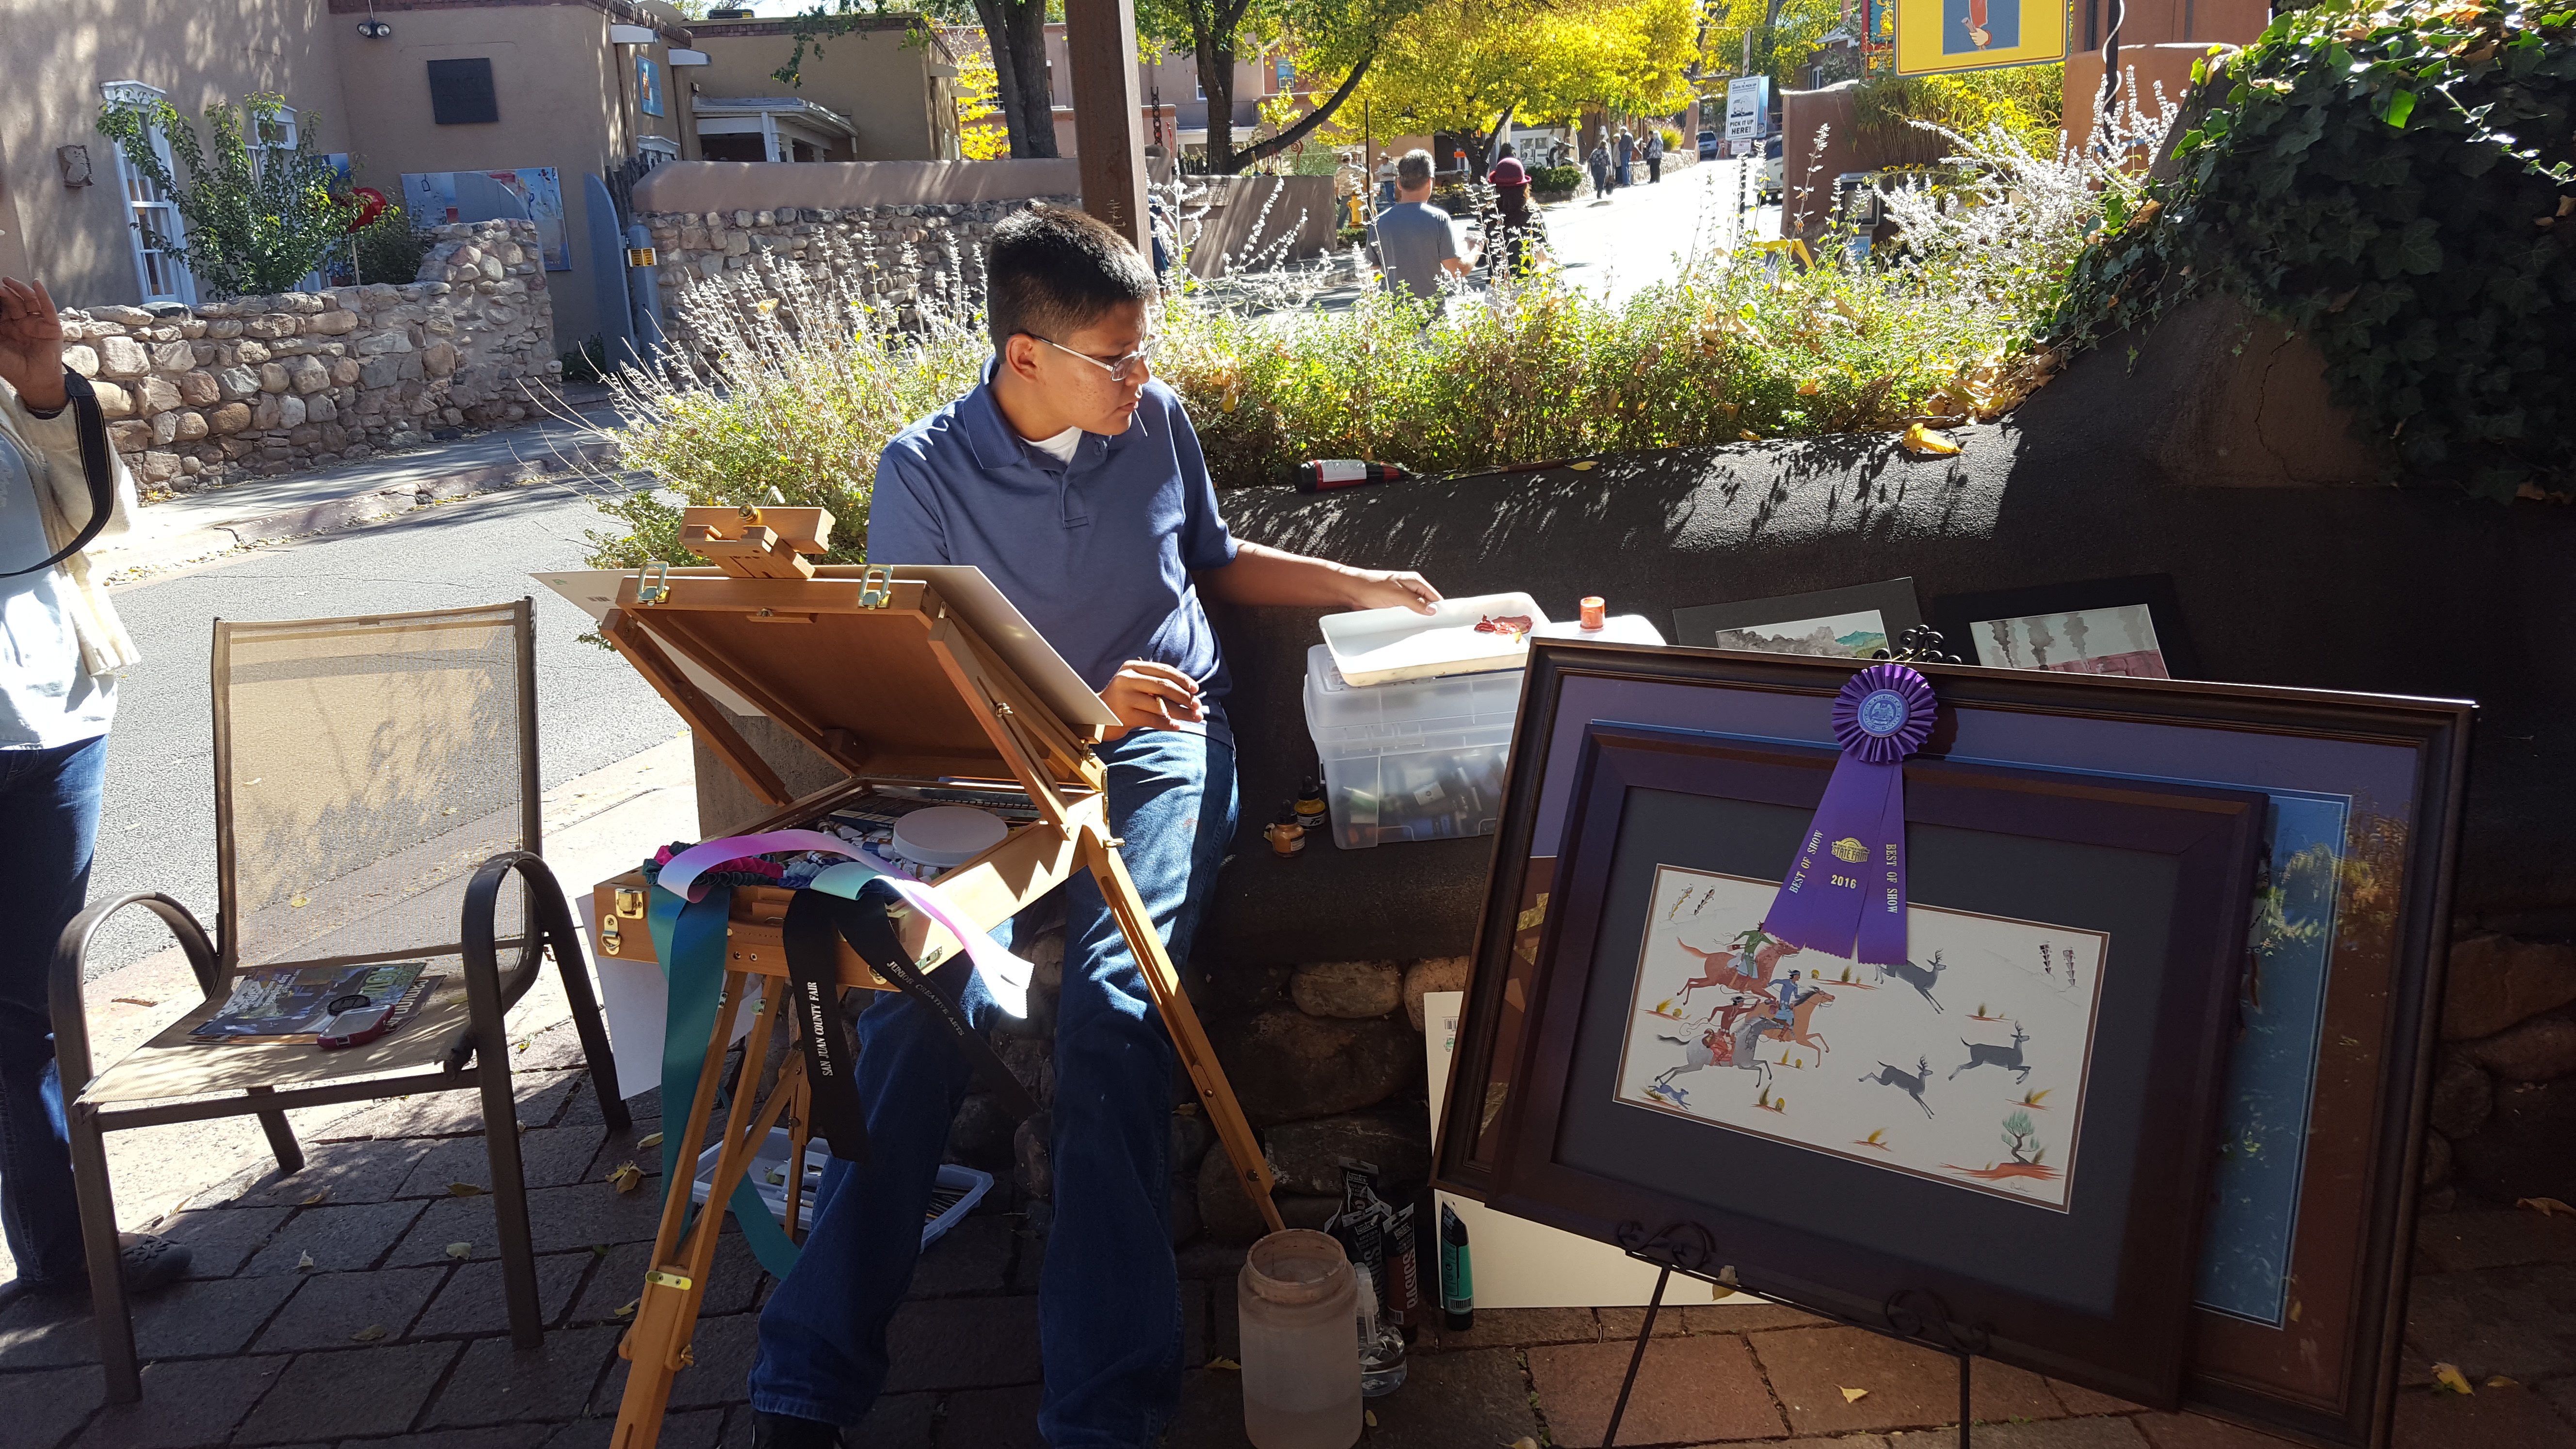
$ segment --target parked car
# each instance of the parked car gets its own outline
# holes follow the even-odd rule
[[[1779,203],[1783,198],[1785,174],[1782,139],[1776,136],[1766,140],[1759,184],[1760,198],[1767,203]]]
[[[1717,159],[1720,148],[1720,137],[1717,131],[1708,129],[1698,131],[1696,140],[1699,159],[1706,161]]]

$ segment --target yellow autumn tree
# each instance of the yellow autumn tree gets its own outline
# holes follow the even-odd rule
[[[1487,138],[1508,113],[1522,122],[1569,122],[1588,104],[1632,114],[1668,113],[1686,104],[1692,95],[1686,73],[1694,54],[1697,20],[1693,0],[1437,0],[1392,29],[1354,99],[1366,99],[1373,129],[1380,136],[1446,131]]]
[[[997,69],[988,49],[978,45],[961,46],[954,88],[961,154],[966,160],[1003,159],[1010,155],[1008,132],[997,104],[999,86]]]

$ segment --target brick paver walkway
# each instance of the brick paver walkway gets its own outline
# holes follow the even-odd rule
[[[489,1199],[450,1189],[488,1184],[472,1092],[385,1102],[335,1125],[292,1178],[249,1172],[195,1197],[161,1226],[195,1248],[195,1279],[142,1302],[137,1319],[146,1397],[139,1405],[104,1408],[89,1321],[81,1306],[21,1300],[0,1313],[0,1443],[15,1449],[198,1449],[590,1449],[607,1443],[626,1368],[613,1352],[656,1223],[659,1178],[626,1195],[602,1180],[620,1162],[656,1163],[636,1139],[660,1129],[654,1097],[641,1098],[631,1134],[606,1133],[567,1026],[535,1037],[516,1062],[547,1343],[515,1352],[507,1340]],[[2400,1449],[2567,1449],[2576,1443],[2576,1221],[2485,1209],[2426,1218],[2397,1431]],[[1936,1449],[1954,1442],[1951,1361],[1776,1307],[1706,1306],[1664,1314],[1621,1440],[1637,1448],[1749,1443]],[[889,1392],[855,1441],[872,1449],[1034,1449],[1039,1374],[1034,1295],[1046,1246],[997,1185],[986,1206],[931,1249],[896,1325]],[[1401,1391],[1371,1404],[1370,1449],[1497,1449],[1524,1437],[1572,1449],[1598,1445],[1640,1309],[1481,1311],[1472,1334],[1425,1334]],[[2279,1442],[2197,1417],[2162,1415],[1987,1363],[1977,1369],[1980,1449],[2278,1449]],[[749,1445],[743,1386],[766,1282],[738,1242],[728,1243],[661,1443],[669,1449]],[[1241,1254],[1201,1242],[1183,1251],[1188,1380],[1173,1449],[1244,1446],[1236,1375],[1206,1364],[1235,1354],[1233,1274]],[[2427,1387],[2433,1361],[2456,1362],[2480,1388],[2466,1398]]]

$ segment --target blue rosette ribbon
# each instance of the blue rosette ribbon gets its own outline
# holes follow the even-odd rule
[[[1815,815],[1763,926],[1768,934],[1790,945],[1868,964],[1904,964],[1907,960],[1905,829],[1902,761],[1920,748],[1932,730],[1936,701],[1929,683],[1913,668],[1884,662],[1859,672],[1841,689],[1832,708],[1831,725],[1841,752]]]

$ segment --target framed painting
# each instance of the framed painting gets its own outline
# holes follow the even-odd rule
[[[2189,1287],[2191,1335],[2182,1404],[2315,1445],[2367,1449],[2387,1444],[2450,894],[2472,707],[2465,702],[1925,664],[1941,703],[1935,732],[1910,769],[1937,762],[2260,793],[2266,800],[2231,1029],[2223,1033],[2217,1143],[2207,1164]],[[1541,966],[1561,951],[1580,769],[1597,722],[1763,748],[1831,749],[1829,701],[1858,665],[1811,658],[1541,641],[1533,649],[1437,1167],[1443,1189],[1491,1199],[1516,1100],[1528,1095]],[[1965,1025],[1948,1061],[1890,1062],[1904,1073],[2021,1088],[1975,1048],[2012,1049],[2002,1023],[1964,1023],[1982,1003],[1933,985],[1932,994]],[[2086,925],[2049,912],[1924,895],[1917,904],[2045,926]],[[1775,879],[1782,861],[1671,861],[1717,878]],[[1715,1067],[1672,1075],[1691,1103],[1706,1102]],[[1648,911],[1657,891],[1735,890],[1675,876],[1644,886]],[[1820,1069],[1788,1066],[1791,1113],[1804,1106],[1795,1081]],[[1723,1005],[1702,988],[1687,1003],[1697,1016]],[[2072,1191],[2082,1194],[2094,1159],[2079,1153]],[[1868,1088],[1913,1111],[1900,1083]],[[1999,1119],[1990,1155],[2012,1157]],[[1836,1054],[1859,1047],[1825,1025]],[[2050,937],[2051,955],[2087,944]],[[1756,1277],[1756,1259],[1729,1257]]]
[[[1932,605],[1932,626],[1943,634],[1945,650],[1965,662],[1989,667],[2147,678],[2193,678],[2198,672],[2169,576],[2153,575],[2052,585],[1942,598]]]
[[[1690,606],[1674,610],[1675,642],[1694,646],[1868,660],[1880,648],[1894,649],[1905,633],[1923,623],[1912,578],[1899,579],[1793,595]]]

